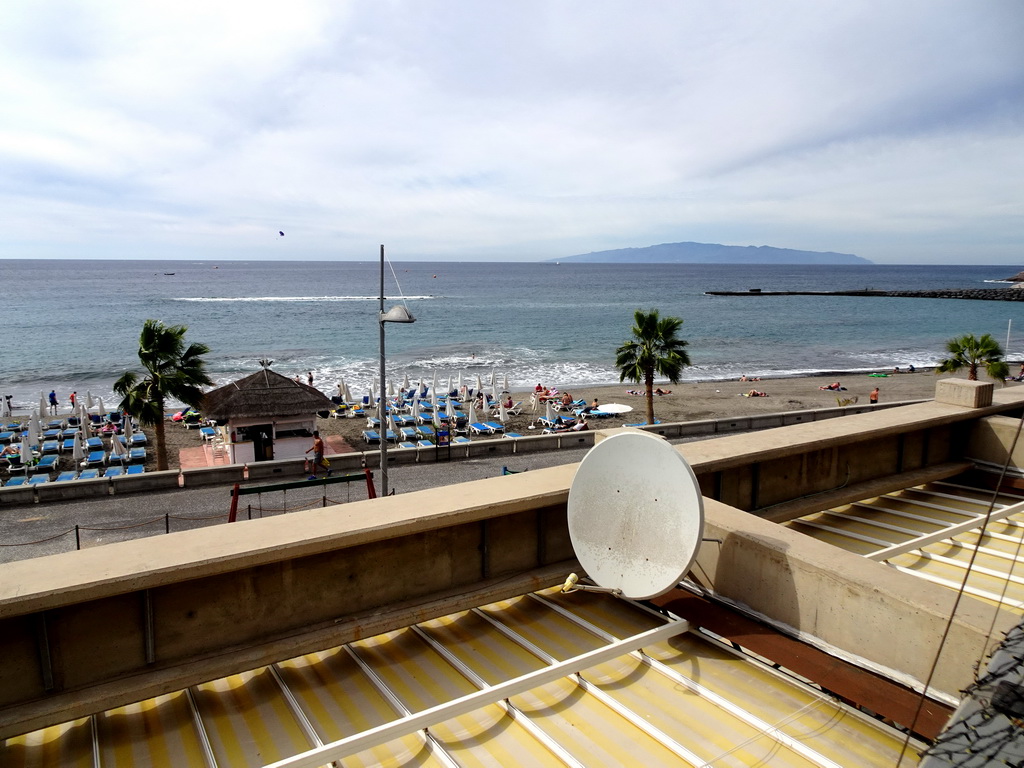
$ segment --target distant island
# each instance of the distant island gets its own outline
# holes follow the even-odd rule
[[[587,263],[695,263],[730,264],[809,264],[828,265],[851,264],[872,264],[870,260],[851,254],[797,250],[767,246],[736,246],[690,242],[658,244],[646,247],[617,249],[570,256],[549,261]]]

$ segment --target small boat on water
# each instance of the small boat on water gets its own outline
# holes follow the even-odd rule
[[[165,272],[164,275],[167,276],[172,276],[176,274],[173,272]]]

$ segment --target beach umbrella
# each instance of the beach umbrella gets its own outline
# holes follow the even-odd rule
[[[130,417],[126,415],[122,418],[123,426],[123,431],[126,442],[130,444],[133,435],[133,431]]]
[[[34,412],[30,417],[29,424],[29,437],[32,445],[40,445],[42,441],[42,432],[40,424],[40,416]]]
[[[80,430],[83,434],[83,437],[88,438],[91,433],[91,421],[88,410],[84,404],[80,404],[78,407],[78,416],[80,424]]]
[[[432,422],[435,429],[441,429],[441,424],[440,415],[438,410],[436,406],[432,413]]]
[[[372,382],[369,387],[368,401],[368,405],[372,408],[376,402],[374,388]]]
[[[506,371],[503,378],[503,391],[510,392],[509,383],[509,379]]]
[[[393,398],[396,394],[393,380],[388,377],[387,386],[387,397]]]
[[[449,373],[447,380],[447,384],[446,393],[449,394],[452,392],[453,376]]]
[[[398,429],[396,421],[395,423],[394,413],[392,412],[388,414],[387,421],[387,429],[396,435],[398,435]]]
[[[106,413],[103,402],[101,397],[97,397],[98,411],[99,416],[100,414],[101,420],[105,415]]]
[[[472,424],[476,422],[475,404],[473,399],[469,399],[467,413],[467,417],[468,423]]]
[[[438,399],[437,395],[436,388],[433,388],[430,394],[430,398],[432,409],[435,413],[438,409]]]
[[[47,407],[46,401],[44,395],[42,391],[40,391],[39,407],[39,411],[40,417],[48,412]]]
[[[433,371],[431,390],[432,393],[435,398],[435,407],[436,405],[437,378],[437,372],[436,367]]]
[[[448,398],[446,402],[445,411],[446,417],[450,420],[455,418],[455,409],[453,401],[451,398]]]
[[[94,407],[94,403],[93,398],[91,394],[91,391],[87,390],[86,395],[86,404],[85,402],[86,409],[91,409]]]
[[[496,368],[492,368],[490,379],[490,384],[492,387],[495,385],[496,379]]]
[[[481,378],[479,374],[477,374],[476,379],[476,393],[483,393],[483,387]]]
[[[498,408],[498,420],[503,424],[507,422],[508,418],[507,412],[503,401],[500,401]]]
[[[403,378],[402,387],[403,391],[408,391],[410,388],[410,383],[407,371],[405,372]]]
[[[28,438],[23,437],[20,444],[20,448],[19,452],[22,463],[26,467],[31,465],[33,461],[32,447]]]
[[[420,419],[420,402],[419,398],[414,396],[413,398],[412,409],[411,413],[414,423],[418,424]]]
[[[462,371],[460,370],[457,377],[457,390],[461,398],[465,396],[464,390],[463,377]]]
[[[347,402],[346,389],[344,380],[342,377],[337,384],[338,397]]]
[[[111,446],[111,451],[110,449],[111,456],[119,460],[123,460],[123,457],[126,452],[124,447],[121,442],[118,435],[115,432],[110,434]]]
[[[72,457],[76,465],[85,458],[85,454],[82,441],[82,436],[80,432],[76,432],[74,438],[72,453]]]
[[[549,422],[554,420],[553,416],[553,412],[551,400],[549,398],[545,403],[545,419]]]

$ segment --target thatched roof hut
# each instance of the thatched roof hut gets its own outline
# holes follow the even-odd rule
[[[329,398],[316,389],[288,378],[269,369],[264,369],[249,376],[206,393],[203,401],[202,412],[205,417],[222,423],[242,419],[272,419],[291,416],[308,416],[323,410],[329,410],[335,407]]]

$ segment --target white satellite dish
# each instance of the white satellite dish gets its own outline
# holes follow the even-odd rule
[[[586,454],[575,475],[568,498],[568,527],[575,554],[588,575],[601,587],[633,599],[649,599],[673,589],[688,572],[697,553],[704,526],[703,501],[695,475],[681,454],[660,437],[640,432],[616,434],[597,444]],[[576,588],[571,575],[565,589]]]

